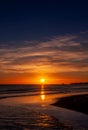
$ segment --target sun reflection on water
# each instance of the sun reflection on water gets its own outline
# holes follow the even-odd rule
[[[45,99],[45,94],[44,89],[44,85],[42,85],[41,88],[41,100],[44,101]]]

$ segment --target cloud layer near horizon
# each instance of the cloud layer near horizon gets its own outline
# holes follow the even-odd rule
[[[84,34],[85,33],[81,33],[78,35],[70,35],[53,37],[53,38],[43,41],[32,41],[14,42],[4,43],[0,43],[0,74],[3,75],[7,73],[9,74],[10,73],[30,73],[28,74],[37,73],[41,73],[39,72],[46,73],[62,73],[66,72],[70,73],[74,72],[78,73],[80,72],[87,73],[88,71],[88,40],[87,36],[88,33]]]

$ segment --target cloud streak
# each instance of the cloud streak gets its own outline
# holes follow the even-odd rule
[[[0,44],[0,72],[3,73],[37,73],[41,71],[44,73],[51,73],[58,72],[56,73],[63,72],[83,72],[87,72],[88,70],[88,41],[87,36],[84,40],[84,35],[82,39],[82,34],[80,35],[74,36],[70,35],[54,37],[53,38],[46,41],[23,41],[21,45],[21,43],[16,44],[16,47],[14,44],[14,46],[8,43],[7,45],[6,42],[4,46],[4,44]]]

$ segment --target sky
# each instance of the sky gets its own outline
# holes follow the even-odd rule
[[[9,0],[0,1],[0,84],[35,84],[40,83],[40,78],[45,78],[45,84],[59,84],[63,83],[84,82],[88,82],[88,1],[73,1],[66,0],[68,1],[62,0],[63,1],[55,0],[29,0],[31,1],[25,0],[18,1],[14,0],[13,1]]]

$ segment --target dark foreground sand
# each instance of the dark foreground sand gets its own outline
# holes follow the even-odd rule
[[[53,104],[51,104],[59,107],[61,107],[66,108],[72,110],[73,110],[87,114],[88,114],[88,94],[83,94],[85,95],[75,95],[61,98],[56,102]]]
[[[64,122],[63,122],[59,119],[57,119],[40,111],[35,104],[35,106],[30,105],[26,106],[28,105],[19,105],[15,106],[4,106],[6,107],[0,106],[0,130],[72,130],[72,127]]]

